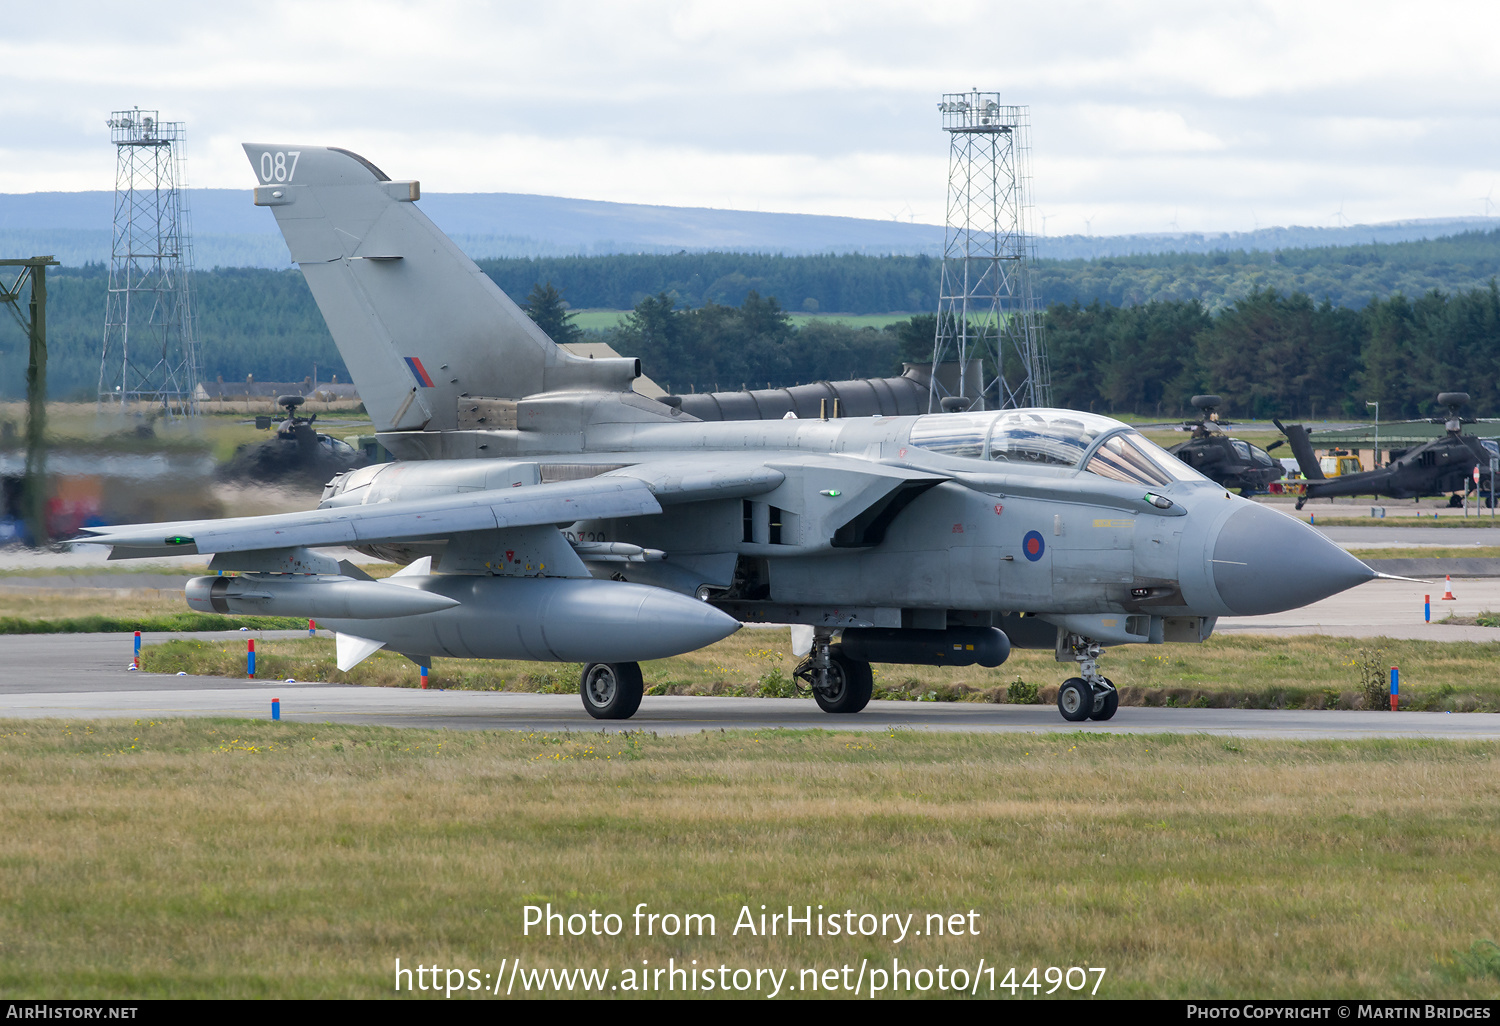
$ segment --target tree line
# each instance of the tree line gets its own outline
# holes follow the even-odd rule
[[[1242,417],[1364,418],[1367,401],[1379,401],[1385,418],[1431,416],[1438,391],[1468,390],[1478,411],[1500,414],[1500,290],[1493,279],[1487,286],[1451,294],[1433,291],[1413,300],[1399,294],[1351,310],[1298,293],[1258,290],[1215,313],[1196,300],[1154,301],[1125,307],[1103,302],[1054,304],[1045,311],[1044,326],[1054,404],[1068,408],[1169,417],[1188,415],[1193,394],[1220,393],[1226,400],[1226,411]],[[902,361],[930,361],[937,317],[918,314],[880,330],[818,320],[796,329],[776,299],[751,292],[739,306],[679,307],[667,293],[645,298],[616,330],[597,334],[622,354],[641,357],[648,374],[677,391],[789,385],[807,381],[900,374]],[[557,291],[536,289],[527,304],[543,324],[568,321]]]
[[[1233,415],[1249,417],[1366,418],[1368,401],[1380,401],[1382,417],[1391,419],[1433,416],[1437,391],[1469,391],[1475,412],[1500,414],[1500,293],[1493,278],[1487,286],[1450,294],[1434,290],[1414,300],[1397,294],[1354,310],[1316,301],[1304,293],[1257,291],[1212,315],[1197,301],[1152,302],[1124,307],[1101,303],[1054,305],[1047,314],[1047,340],[1055,402],[1074,408],[1175,416],[1188,413],[1187,399],[1194,393],[1221,393]]]
[[[1257,288],[1215,309],[1197,298],[1117,302],[1094,296],[1049,304],[1044,320],[1055,404],[1072,408],[1173,417],[1187,413],[1189,396],[1207,391],[1225,395],[1232,416],[1364,417],[1366,401],[1380,401],[1382,418],[1430,416],[1437,391],[1468,390],[1478,415],[1500,415],[1500,296],[1493,278],[1473,288],[1392,293],[1351,308],[1297,289]],[[690,303],[663,289],[638,299],[617,329],[586,334],[643,361],[646,373],[676,391],[726,389],[898,374],[902,360],[929,360],[937,320],[931,314],[910,316],[880,331],[819,319],[797,328],[776,293],[750,289],[735,301]],[[317,366],[321,381],[348,373],[299,271],[241,269],[197,273],[193,279],[202,378],[212,391],[217,379],[301,381]],[[55,398],[92,398],[97,387],[107,274],[96,266],[60,269],[49,275],[49,394]],[[554,337],[583,339],[567,310],[577,298],[552,281],[532,282],[512,293]],[[8,319],[0,324],[0,396],[22,397],[27,350],[24,335]],[[1433,246],[1416,242],[1381,248]],[[1305,266],[1320,266],[1302,253]]]
[[[1479,287],[1500,273],[1500,231],[1473,232],[1436,240],[1276,251],[1152,254],[1084,260],[1037,260],[1033,277],[1041,305],[1101,302],[1118,306],[1195,300],[1214,313],[1258,291],[1301,292],[1341,307],[1360,309],[1373,299],[1398,293],[1418,297],[1434,289],[1451,292]],[[886,313],[937,310],[941,260],[923,256],[782,256],[766,254],[684,253],[484,260],[479,265],[509,296],[525,296],[537,283],[550,282],[575,309],[630,309],[648,297],[666,293],[679,306],[696,308],[711,303],[738,307],[750,292],[777,297],[790,312]]]

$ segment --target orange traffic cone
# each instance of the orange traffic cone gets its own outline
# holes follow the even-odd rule
[[[1446,601],[1456,601],[1456,596],[1453,594],[1451,584],[1451,574],[1445,577],[1445,593],[1441,596],[1441,600]]]

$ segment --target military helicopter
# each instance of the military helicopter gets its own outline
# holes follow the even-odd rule
[[[240,446],[230,462],[221,469],[220,476],[227,480],[251,479],[268,482],[301,480],[320,485],[334,475],[365,466],[369,461],[364,454],[341,440],[314,430],[317,413],[302,418],[295,411],[305,403],[305,396],[283,395],[277,398],[277,405],[285,409],[285,418],[278,424],[273,438],[257,444]]]
[[[1308,482],[1305,494],[1299,498],[1295,507],[1300,510],[1308,498],[1362,495],[1381,495],[1397,499],[1416,498],[1466,489],[1477,466],[1480,470],[1480,493],[1491,493],[1490,462],[1500,453],[1461,428],[1476,421],[1462,416],[1460,410],[1470,402],[1467,392],[1446,392],[1437,395],[1438,403],[1448,408],[1446,417],[1407,422],[1442,424],[1446,434],[1407,450],[1385,466],[1368,471],[1326,478],[1304,425],[1283,425],[1277,420],[1275,425],[1285,434]]]
[[[1183,426],[1193,432],[1190,439],[1167,450],[1199,472],[1227,489],[1238,489],[1242,496],[1249,497],[1283,476],[1284,470],[1265,450],[1225,434],[1221,427],[1233,423],[1219,418],[1218,407],[1223,404],[1219,395],[1195,395],[1190,402],[1200,413],[1197,420],[1184,422]],[[1283,444],[1278,441],[1269,448],[1274,449]]]

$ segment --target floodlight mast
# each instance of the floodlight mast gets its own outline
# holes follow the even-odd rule
[[[1051,403],[1049,373],[1033,278],[1035,243],[1031,229],[1029,107],[1000,104],[999,93],[974,91],[944,95],[938,107],[951,141],[945,239],[929,410],[968,405],[942,402],[944,396],[980,396],[971,409],[1047,406]],[[941,383],[938,367],[952,360],[958,363],[958,389],[950,394]],[[964,379],[977,359],[982,377],[977,387]]]
[[[182,123],[161,123],[157,112],[138,109],[113,112],[107,123],[117,150],[117,175],[112,236],[112,253],[98,399],[126,405],[135,402],[161,407],[168,415],[196,415],[199,383],[190,296],[191,236],[185,194],[185,132]]]

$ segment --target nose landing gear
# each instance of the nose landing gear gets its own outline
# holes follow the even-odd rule
[[[1058,708],[1063,718],[1073,723],[1089,719],[1103,721],[1112,718],[1117,710],[1119,698],[1117,690],[1109,679],[1098,673],[1097,661],[1103,653],[1103,646],[1095,641],[1070,633],[1064,642],[1078,664],[1081,676],[1070,678],[1061,685],[1058,695]]]

